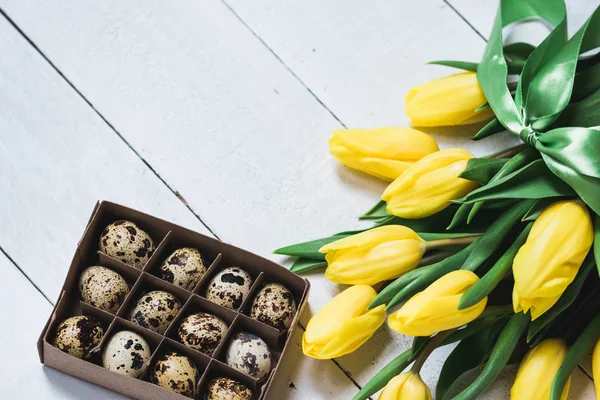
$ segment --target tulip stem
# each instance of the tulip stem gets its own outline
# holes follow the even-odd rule
[[[483,312],[478,318],[486,317],[490,316],[509,315],[513,313],[513,306],[511,305],[507,305],[505,306],[490,306],[486,308]]]
[[[478,234],[474,236],[470,236],[455,238],[451,238],[443,239],[428,241],[426,244],[427,250],[435,249],[437,248],[449,246],[465,246],[470,244],[474,242],[479,236]]]
[[[488,157],[498,159],[501,158],[509,158],[519,153],[529,146],[528,144],[524,144],[510,148],[507,149],[498,153],[493,154]]]
[[[418,374],[422,368],[425,362],[431,353],[452,333],[457,329],[451,329],[444,331],[440,332],[430,339],[427,344],[419,354],[411,368],[411,372]]]

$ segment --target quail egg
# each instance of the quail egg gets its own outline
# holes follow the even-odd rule
[[[261,289],[256,296],[253,301],[250,312],[250,317],[280,330],[289,329],[297,309],[297,307],[292,294],[287,288],[280,284],[276,283],[270,283]]]
[[[213,302],[231,309],[238,309],[248,294],[250,290],[252,282],[252,278],[247,272],[236,266],[227,268],[216,274],[209,284],[206,293],[206,298]]]
[[[199,379],[199,373],[195,365],[187,356],[174,352],[169,352],[159,357],[151,373],[151,382],[163,388],[190,397],[194,397],[197,389],[197,383]]]
[[[136,333],[131,331],[120,331],[111,337],[104,347],[102,358],[103,365],[107,370],[115,372],[119,374],[138,378],[144,371],[144,365],[149,361],[151,354],[150,348],[147,342],[143,337]]]
[[[179,328],[177,333],[180,340],[184,345],[188,347],[209,355],[214,351],[221,341],[227,331],[228,325],[220,318],[211,314],[201,312],[199,313],[190,315],[184,319]]]
[[[197,249],[191,248],[182,248],[175,251],[164,261],[159,270],[159,274],[160,278],[188,290],[192,291],[204,275],[207,269],[200,253]]]
[[[181,309],[181,304],[177,298],[168,292],[158,290],[145,293],[137,302],[130,313],[130,321],[160,334],[164,333]]]
[[[108,312],[116,313],[129,292],[129,286],[123,277],[116,272],[107,268],[100,266],[93,266],[84,270],[80,276],[79,285],[81,297],[84,302]]]
[[[203,400],[250,400],[252,396],[252,392],[248,387],[237,381],[226,377],[218,377],[210,381]]]
[[[57,348],[66,353],[78,358],[85,359],[91,355],[90,350],[99,345],[104,333],[104,331],[100,323],[96,318],[88,316],[75,316],[67,319],[60,323],[57,328],[54,343]]]
[[[140,269],[145,265],[155,250],[155,245],[151,237],[134,223],[129,221],[119,220],[108,225],[101,234],[99,242],[99,249],[106,254],[126,264],[134,267]]]
[[[269,349],[265,342],[259,337],[251,333],[245,332],[240,332],[234,338],[229,346],[226,355],[226,363],[231,367],[239,371],[249,375],[257,379],[262,379],[270,373],[272,358]]]

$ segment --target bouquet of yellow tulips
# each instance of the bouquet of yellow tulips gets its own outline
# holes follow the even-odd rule
[[[365,343],[385,321],[393,331],[414,337],[413,345],[376,374],[353,399],[363,400],[382,389],[379,399],[432,399],[431,392],[418,375],[425,360],[435,348],[458,342],[444,364],[436,389],[437,399],[477,399],[509,363],[521,363],[510,396],[514,399],[564,399],[569,391],[570,374],[584,355],[593,351],[594,377],[600,395],[600,302],[598,298],[600,258],[600,57],[584,54],[600,47],[600,6],[576,34],[568,39],[564,0],[502,0],[481,62],[443,61],[434,62],[467,71],[415,87],[406,95],[406,112],[413,126],[422,127],[486,123],[473,139],[478,140],[506,130],[522,139],[523,144],[479,159],[463,149],[439,149],[433,137],[412,128],[355,129],[334,131],[329,143],[331,155],[345,165],[391,182],[381,197],[381,201],[359,218],[374,220],[374,226],[361,231],[351,231],[278,249],[275,253],[298,257],[291,270],[300,273],[324,266],[326,279],[350,286],[311,318],[303,338],[303,352],[317,359],[330,359],[352,352]],[[531,17],[543,20],[554,28],[538,47],[523,43],[503,44],[502,30],[509,25]],[[478,368],[479,372],[467,388],[457,393],[455,382],[468,371]]]

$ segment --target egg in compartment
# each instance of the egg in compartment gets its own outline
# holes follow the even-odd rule
[[[253,300],[250,312],[250,317],[280,330],[284,330],[289,328],[296,313],[297,309],[296,303],[291,292],[287,288],[280,284],[276,283],[271,283],[264,286],[257,294]]]
[[[162,264],[159,270],[159,277],[164,280],[190,291],[192,291],[202,278],[206,272],[207,268],[199,251],[193,248],[181,248],[174,251]]]
[[[224,337],[227,330],[228,326],[222,319],[214,315],[203,312],[192,314],[185,318],[180,325],[177,332],[178,338],[185,346],[209,355],[214,351]]]
[[[130,321],[160,334],[164,333],[175,318],[181,309],[181,304],[177,298],[168,292],[157,290],[146,293],[140,297],[130,312]]]
[[[80,276],[79,285],[80,293],[82,301],[105,311],[116,313],[130,290],[128,284],[122,276],[113,270],[100,266],[92,266],[84,270]]]
[[[261,379],[267,376],[271,369],[272,359],[271,353],[265,342],[258,336],[248,332],[239,332],[232,340],[226,352],[226,363],[231,367],[256,379]]]
[[[54,339],[54,344],[57,348],[66,353],[78,358],[86,359],[92,355],[90,351],[100,344],[104,333],[102,326],[96,318],[89,316],[75,316],[66,319],[58,325]]]
[[[112,223],[105,228],[101,234],[99,241],[99,249],[104,253],[126,264],[134,267],[140,269],[145,265],[155,250],[155,245],[150,235],[140,228],[133,222],[124,220],[120,220]]]
[[[225,377],[218,377],[211,380],[205,392],[204,400],[250,400],[253,393],[247,386],[233,379]]]
[[[210,282],[206,291],[206,297],[208,300],[231,309],[238,309],[248,295],[253,281],[251,276],[248,272],[238,267],[234,266],[225,269],[216,274]]]
[[[102,357],[102,364],[107,370],[115,372],[119,374],[138,378],[143,374],[145,364],[149,361],[151,354],[150,347],[147,341],[140,335],[132,331],[124,331],[116,332],[104,346]]]
[[[192,360],[188,357],[182,354],[175,352],[168,352],[159,357],[152,369],[150,377],[151,382],[165,389],[190,397],[194,397],[197,389],[197,384],[200,376],[198,370]]]

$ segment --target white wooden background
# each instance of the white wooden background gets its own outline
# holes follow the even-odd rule
[[[359,226],[354,217],[372,206],[385,186],[381,182],[337,165],[327,153],[329,130],[344,127],[408,126],[403,110],[404,95],[411,86],[455,71],[423,64],[432,59],[479,60],[496,7],[496,1],[460,0],[385,1],[331,0],[209,0],[94,2],[70,1],[0,0],[0,253],[0,306],[2,311],[0,349],[7,362],[0,363],[0,398],[121,399],[119,395],[39,365],[34,344],[57,296],[72,255],[96,199],[112,200],[156,215],[287,264],[289,260],[271,255],[276,247]],[[383,328],[355,354],[327,362],[302,357],[300,326],[269,399],[349,399],[386,363],[410,345],[410,340]],[[506,147],[512,139],[505,136],[474,145],[468,141],[469,128],[432,130],[442,147],[459,145],[481,155]],[[312,313],[342,289],[316,273],[309,276],[313,287],[307,312],[301,317],[304,326]],[[594,398],[588,364],[575,371],[571,399]],[[441,349],[426,364],[422,374],[432,389],[448,349]],[[575,27],[581,24],[598,1],[574,0],[568,4]],[[508,370],[485,396],[491,399],[507,399],[515,370]],[[525,36],[536,36],[535,26]]]

